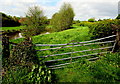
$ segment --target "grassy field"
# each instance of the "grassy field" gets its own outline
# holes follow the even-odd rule
[[[50,34],[42,35],[33,36],[33,43],[36,44],[52,44],[55,43],[53,44],[62,43],[68,43],[74,40],[75,42],[80,41],[90,40],[90,37],[88,35],[89,28],[87,27],[76,27],[73,29],[71,29],[60,32],[55,32]],[[19,42],[23,40],[21,39],[17,39],[12,41],[19,43]]]
[[[20,26],[16,27],[0,27],[0,30],[6,31],[7,30],[18,30],[23,29],[24,26]]]
[[[80,62],[78,63],[72,64],[67,66],[66,68],[55,70],[56,77],[59,83],[60,82],[108,82],[113,81],[111,82],[118,81],[120,80],[119,74],[120,75],[119,71],[120,71],[119,67],[118,60],[120,57],[119,53],[114,53],[116,54],[107,53],[109,54],[105,54],[100,58],[102,59],[95,62],[90,62],[84,59],[78,59],[76,60]],[[90,35],[88,34],[89,30],[89,28],[87,27],[82,27],[74,26],[74,28],[72,29],[67,30],[59,32],[55,32],[50,34],[42,35],[38,35],[33,37],[33,43],[36,44],[56,44],[67,43],[71,43],[85,41],[90,40]],[[91,46],[87,46],[79,47],[69,48],[61,49],[54,53],[55,54],[68,52],[75,51],[87,50],[86,49],[101,47],[100,46],[92,45]],[[77,53],[69,55],[58,56],[52,57],[46,59],[44,60],[49,60],[60,59],[64,57],[64,58],[72,56],[78,56],[86,54],[95,53],[93,52],[86,52],[82,53]],[[49,51],[38,52],[37,55],[38,57],[43,56],[49,55],[53,53],[53,50],[49,50]],[[22,38],[23,39],[10,40],[13,42],[19,43],[20,42],[24,39]],[[45,48],[54,48],[52,47],[36,47],[36,51],[37,50]],[[61,63],[70,62],[70,60],[66,61],[57,62],[56,64]],[[99,52],[98,50],[97,52]]]

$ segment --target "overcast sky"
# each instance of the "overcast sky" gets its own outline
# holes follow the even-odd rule
[[[95,17],[97,19],[106,19],[111,18],[111,19],[116,17],[118,14],[118,1],[120,0],[1,0],[0,3],[0,12],[1,12],[14,16],[25,16],[26,11],[27,13],[28,7],[35,5],[39,5],[43,10],[45,15],[49,18],[51,18],[54,13],[58,12],[61,6],[64,2],[69,2],[72,6],[74,10],[75,14],[75,18],[73,19],[80,20],[86,20],[90,18]]]

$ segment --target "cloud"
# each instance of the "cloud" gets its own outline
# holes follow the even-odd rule
[[[117,5],[119,0],[62,0],[61,3],[66,2],[72,3],[70,4],[73,6],[75,14],[76,14],[75,19],[87,20],[88,19],[92,17],[94,17],[98,19],[100,18],[104,19],[102,18],[115,18],[117,15],[118,6]]]
[[[69,2],[72,6],[74,10],[76,17],[75,15],[75,19],[86,20],[92,17],[94,17],[98,19],[101,18],[101,19],[108,18],[115,18],[117,15],[118,11],[118,7],[117,5],[119,0],[2,0],[0,4],[0,11],[5,13],[8,14],[18,16],[25,16],[25,12],[29,9],[27,8],[33,5],[38,5],[44,10],[44,14],[49,18],[51,18],[53,14],[59,11],[61,5],[65,2]]]
[[[23,0],[3,0],[3,2],[2,0],[0,4],[1,8],[0,6],[0,11],[6,13],[7,14],[19,16],[23,16],[25,11],[27,10],[27,7],[31,5],[36,3],[36,0],[27,0],[29,1]]]

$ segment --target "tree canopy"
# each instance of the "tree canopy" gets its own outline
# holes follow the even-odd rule
[[[46,19],[48,19],[44,16],[42,8],[41,10],[39,6],[32,6],[34,7],[29,7],[29,8],[26,14],[26,18],[24,22],[22,23],[27,26],[25,28],[26,33],[25,31],[24,34],[26,37],[30,37],[34,35],[39,34],[44,31],[45,27]]]
[[[1,12],[0,13],[0,20],[2,20],[2,27],[10,27],[19,26],[22,25],[18,22],[19,20],[19,18],[15,16],[13,16],[7,15]]]
[[[70,27],[72,24],[74,17],[74,12],[72,6],[68,3],[64,3],[61,7],[59,12],[54,14],[52,17],[52,19],[50,23],[53,27],[54,29],[55,27],[55,31],[60,31],[70,28]]]

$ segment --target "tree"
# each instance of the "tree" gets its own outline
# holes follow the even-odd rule
[[[22,23],[27,26],[25,28],[24,35],[27,39],[28,38],[34,35],[39,34],[44,31],[46,25],[45,24],[47,18],[44,16],[43,12],[40,8],[39,6],[32,6],[34,7],[29,7],[28,12],[26,14],[26,18],[24,22]]]
[[[92,18],[88,19],[88,22],[95,22],[96,21],[95,18]]]
[[[5,13],[0,12],[0,20],[3,20],[1,21],[2,23],[2,27],[11,27],[20,26],[21,25],[18,21],[18,19],[15,20],[14,17],[13,17],[9,15],[3,14]]]
[[[70,27],[72,24],[74,16],[74,12],[73,9],[69,3],[64,3],[60,9],[60,11],[59,12],[54,14],[50,23],[51,23],[51,26],[52,24],[55,29],[56,27],[56,31],[60,31],[70,28]]]
[[[55,31],[59,31],[59,24],[58,26],[59,21],[57,20],[59,20],[59,16],[58,13],[55,13],[52,17],[52,18],[50,22],[51,26],[52,24],[53,29],[51,30]]]

